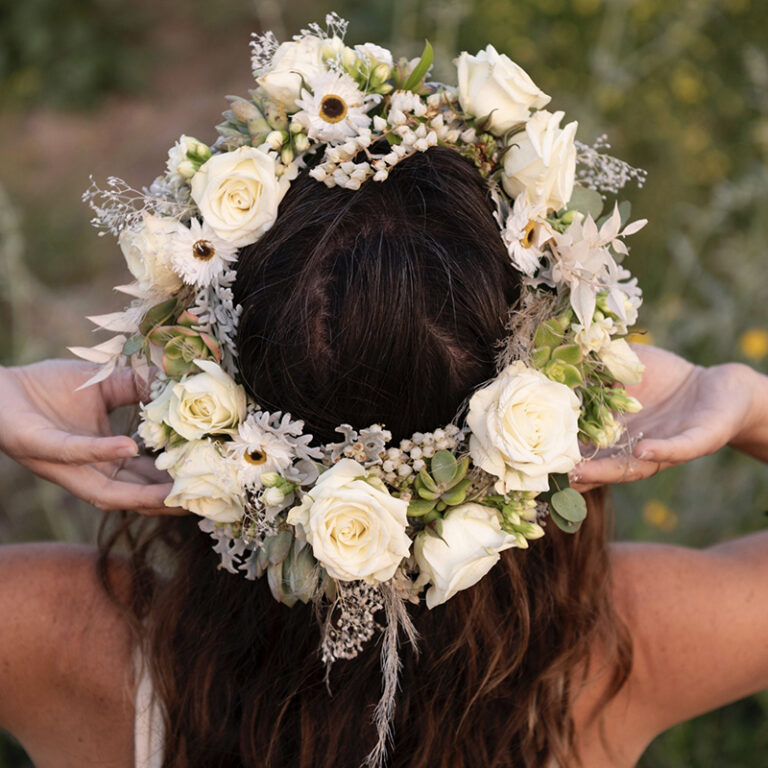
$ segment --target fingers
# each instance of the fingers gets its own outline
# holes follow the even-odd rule
[[[111,411],[119,407],[138,403],[149,396],[149,385],[139,377],[132,368],[118,368],[100,384],[104,401],[107,411]]]
[[[719,446],[712,444],[716,442],[712,431],[702,426],[695,426],[673,437],[665,439],[643,439],[638,442],[634,450],[634,456],[641,460],[661,462],[671,464],[684,463],[712,452]]]
[[[662,467],[660,463],[655,461],[641,460],[633,456],[620,454],[614,456],[589,460],[580,463],[569,475],[571,484],[576,490],[583,491],[603,485],[632,482],[650,477],[656,474]]]
[[[138,452],[138,445],[128,436],[113,436],[101,438],[72,434],[51,428],[32,431],[25,436],[23,449],[26,455],[34,460],[56,462],[74,465],[81,465],[114,460],[136,456]]]
[[[29,467],[38,474],[60,485],[75,495],[96,507],[105,511],[120,510],[134,510],[143,514],[187,514],[186,510],[166,507],[164,501],[171,491],[173,483],[147,484],[144,479],[125,470],[120,470],[123,474],[113,479],[107,477],[92,466],[72,466],[35,462],[31,462]]]

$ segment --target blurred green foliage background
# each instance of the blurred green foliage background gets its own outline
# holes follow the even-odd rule
[[[121,300],[109,290],[127,274],[112,240],[99,240],[79,199],[91,172],[100,180],[113,173],[140,187],[161,170],[167,149],[182,132],[210,141],[227,93],[246,95],[249,85],[248,33],[271,28],[281,40],[333,8],[352,21],[351,42],[377,41],[401,54],[418,55],[427,36],[436,47],[436,78],[452,79],[450,60],[462,49],[475,51],[489,42],[521,64],[553,99],[552,105],[580,122],[579,137],[588,144],[605,131],[615,154],[649,171],[645,188],[624,190],[638,216],[650,218],[652,224],[633,239],[629,265],[646,291],[642,336],[704,364],[740,359],[768,372],[768,5],[762,0],[339,0],[331,8],[307,1],[250,0],[0,0],[0,322],[0,361],[8,365],[65,353],[65,346],[95,344],[84,316],[119,309]],[[616,488],[617,537],[701,545],[766,526],[768,469],[728,450],[633,486]],[[640,764],[645,768],[760,768],[768,764],[768,695],[764,693],[678,727],[653,742]],[[90,540],[99,514],[1,457],[0,468],[0,543],[44,538]],[[0,739],[0,768],[30,765],[13,741]]]

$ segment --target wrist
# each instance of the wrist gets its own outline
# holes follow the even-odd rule
[[[740,428],[729,443],[732,447],[768,461],[768,378],[746,365],[738,365],[739,389],[737,396],[743,397],[745,404],[745,413]]]

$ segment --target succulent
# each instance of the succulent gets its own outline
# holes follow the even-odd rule
[[[276,535],[267,538],[258,553],[256,577],[260,578],[266,571],[270,589],[275,599],[291,608],[297,601],[306,603],[311,599],[318,585],[319,572],[309,545],[296,539],[291,530],[281,530]]]
[[[153,328],[147,336],[151,343],[163,348],[162,367],[167,375],[174,378],[196,372],[195,359],[211,360],[220,364],[222,356],[220,344],[209,334],[194,329],[199,323],[199,319],[189,311],[185,311],[178,318],[175,325],[164,325]]]
[[[456,506],[465,502],[472,480],[466,477],[469,467],[469,456],[459,460],[448,450],[438,450],[429,461],[429,469],[425,465],[414,478],[413,488],[418,496],[409,503],[408,515],[412,517],[431,517],[434,512],[440,513],[450,506]]]

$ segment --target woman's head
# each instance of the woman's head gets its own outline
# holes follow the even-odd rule
[[[470,393],[495,374],[494,358],[520,287],[499,236],[485,182],[468,162],[452,150],[435,149],[401,162],[385,183],[367,183],[359,192],[328,188],[305,175],[293,182],[271,231],[240,255],[235,293],[243,308],[238,340],[241,376],[259,404],[303,418],[318,441],[333,441],[335,427],[345,422],[360,427],[383,421],[396,439],[449,423]],[[312,605],[288,607],[273,601],[265,578],[254,583],[220,570],[218,557],[192,518],[160,520],[157,533],[130,539],[136,583],[134,616],[146,619],[139,596],[148,598],[148,647],[156,686],[167,712],[166,765],[181,768],[196,766],[357,766],[376,741],[371,716],[381,688],[378,649],[374,643],[356,658],[334,666],[330,679],[334,696],[328,697]],[[431,612],[422,605],[409,608],[422,638],[420,658],[406,647],[390,766],[466,768],[476,765],[537,767],[571,760],[571,687],[597,641],[617,660],[617,686],[628,669],[628,648],[611,608],[603,510],[593,497],[590,516],[577,536],[567,537],[553,527],[529,550],[507,550],[489,576]],[[147,566],[153,540],[169,544],[174,566],[170,578],[160,580]]]
[[[242,379],[262,407],[290,412],[308,422],[308,431],[323,443],[334,440],[334,427],[347,422],[357,427],[384,422],[396,440],[449,423],[468,394],[495,373],[494,356],[512,306],[518,297],[519,275],[511,266],[494,219],[486,183],[471,164],[452,149],[433,148],[398,165],[385,183],[367,183],[358,191],[326,187],[305,174],[290,185],[274,227],[256,244],[240,252],[235,297],[243,308],[238,339]]]

